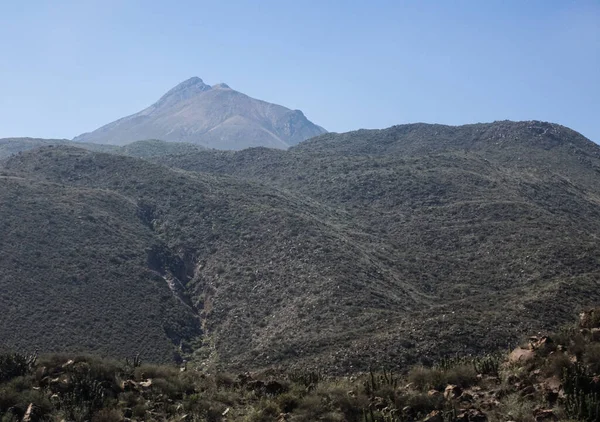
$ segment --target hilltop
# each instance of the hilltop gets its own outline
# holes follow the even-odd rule
[[[309,121],[300,110],[291,110],[285,107],[252,98],[231,88],[227,84],[207,85],[199,77],[193,77],[179,84],[146,109],[108,124],[94,131],[75,137],[73,141],[121,145],[134,141],[148,139],[158,139],[166,141],[192,143],[211,148],[238,150],[249,147],[262,146],[285,149],[311,137],[324,133],[325,130]]]

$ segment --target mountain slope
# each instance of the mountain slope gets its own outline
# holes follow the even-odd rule
[[[554,328],[571,319],[574,309],[600,301],[600,212],[599,147],[568,128],[541,122],[498,122],[491,124],[454,127],[435,125],[406,125],[384,130],[322,135],[287,151],[256,148],[238,152],[203,151],[151,158],[162,165],[138,159],[62,147],[38,149],[12,157],[4,165],[4,172],[32,183],[116,195],[136,205],[138,217],[151,231],[153,241],[163,246],[150,262],[180,282],[181,292],[200,319],[203,333],[186,337],[184,345],[196,359],[245,370],[273,365],[325,367],[335,372],[352,372],[374,366],[400,367],[416,360],[427,362],[440,356],[496,350],[518,341],[520,335]],[[23,244],[34,243],[37,224],[26,224],[20,230],[33,236]],[[6,286],[14,288],[17,277],[3,279]],[[33,308],[45,306],[34,301],[26,303]],[[40,260],[49,257],[42,247]],[[61,199],[50,194],[48,202]],[[114,250],[123,248],[115,239]]]
[[[157,162],[190,170],[229,175],[254,180],[306,196],[343,212],[359,230],[352,233],[353,240],[367,250],[374,251],[378,262],[402,279],[408,280],[428,295],[432,306],[424,308],[422,314],[409,314],[375,334],[377,346],[387,350],[397,349],[399,343],[421,347],[425,344],[439,352],[470,350],[476,345],[512,342],[506,328],[515,327],[522,331],[543,329],[562,323],[577,305],[598,301],[598,248],[596,239],[600,234],[599,147],[570,129],[542,122],[497,122],[488,124],[453,127],[438,125],[405,125],[381,130],[322,135],[284,152],[258,148],[237,152],[204,151],[197,154],[157,158]],[[357,337],[354,348],[369,347]]]
[[[212,86],[206,85],[200,78],[194,77],[173,88],[154,104],[138,113],[118,120],[89,133],[74,138],[75,141],[122,145],[133,141],[147,139],[157,139],[176,142],[187,142],[220,149],[241,149],[254,146],[264,146],[284,149],[311,137],[324,133],[324,129],[308,121],[302,112],[251,98],[223,84]]]
[[[136,204],[143,221],[147,221],[155,236],[167,246],[170,256],[185,269],[175,273],[211,336],[205,338],[204,350],[215,350],[226,365],[264,365],[298,356],[313,358],[330,344],[344,345],[358,332],[366,334],[375,319],[417,306],[424,298],[411,284],[384,271],[368,252],[349,240],[340,228],[345,226],[343,215],[311,201],[258,185],[229,178],[189,174],[150,164],[138,159],[57,147],[27,152],[11,158],[5,165],[5,171],[42,183],[51,183],[103,192],[113,192]],[[7,277],[4,283],[8,290],[18,288],[15,278]],[[35,235],[35,228],[25,222],[22,230]],[[145,253],[132,244],[132,252]],[[44,304],[27,303],[32,309]],[[124,249],[118,244],[114,244],[115,252]],[[356,301],[357,293],[366,300]],[[57,313],[56,320],[60,322],[63,316]],[[34,235],[24,245],[36,240]],[[134,270],[129,277],[139,276]]]
[[[66,350],[130,356],[143,349],[150,360],[172,361],[182,340],[189,341],[201,333],[197,316],[171,292],[164,278],[168,274],[158,265],[148,266],[154,254],[166,248],[137,216],[138,211],[135,203],[113,192],[68,187],[4,174],[0,178],[0,221],[2,236],[0,243],[1,290],[0,305],[2,312],[0,327],[1,347],[34,349],[58,352]]]

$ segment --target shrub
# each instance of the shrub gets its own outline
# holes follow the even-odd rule
[[[29,355],[18,353],[6,353],[4,354],[0,354],[0,382],[9,380],[16,377],[25,375],[31,370],[37,359],[37,354]]]
[[[534,403],[523,398],[516,392],[505,397],[498,410],[499,416],[503,418],[497,420],[509,420],[517,422],[535,422],[534,414],[533,414],[535,405]]]
[[[115,409],[103,409],[98,412],[92,417],[91,422],[121,422],[123,419],[123,414],[119,410]]]
[[[548,357],[545,367],[544,371],[547,376],[555,376],[562,377],[564,372],[571,367],[572,363],[568,355],[561,353],[556,353]]]
[[[408,376],[409,382],[413,384],[415,388],[424,391],[434,388],[440,390],[445,388],[446,384],[441,370],[432,368],[427,368],[422,366],[418,366],[410,369]]]
[[[600,374],[600,344],[597,343],[587,344],[584,354],[584,361],[589,367],[592,372],[597,375]]]
[[[580,364],[575,364],[564,372],[562,380],[565,394],[564,406],[567,416],[580,420],[587,421],[596,421],[600,420],[600,383],[594,382],[594,377],[587,368]]]

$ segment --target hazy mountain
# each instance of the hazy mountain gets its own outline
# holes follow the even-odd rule
[[[212,148],[237,150],[249,147],[262,146],[285,149],[302,141],[325,132],[324,129],[310,122],[301,111],[288,109],[284,107],[255,99],[232,89],[225,84],[209,86],[196,76],[183,82],[168,92],[154,104],[144,110],[106,125],[92,132],[83,134],[73,139],[79,141],[118,145],[122,145],[133,141],[147,139],[158,139],[168,141],[193,143]]]
[[[42,148],[11,157],[3,166],[0,208],[3,240],[0,244],[0,307],[11,310],[0,315],[1,335],[7,345],[25,347],[35,344],[44,349],[72,348],[126,354],[137,351],[163,359],[170,343],[199,359],[207,359],[227,367],[249,369],[277,364],[326,367],[333,371],[350,372],[374,366],[399,366],[420,359],[504,348],[524,334],[554,328],[571,319],[574,309],[600,301],[600,210],[600,147],[568,128],[543,122],[499,122],[456,127],[418,124],[343,134],[326,134],[286,151],[257,148],[236,152],[207,150],[152,158],[161,165],[139,159],[64,147]],[[123,313],[107,312],[108,299],[137,317],[128,340],[110,335],[125,329]],[[146,335],[163,342],[160,354],[138,340]],[[153,311],[155,296],[171,290],[171,299]],[[46,336],[40,336],[34,315],[44,315]],[[72,332],[68,345],[60,342],[76,322],[86,329]],[[68,304],[73,313],[60,312]],[[85,336],[97,332],[94,342]]]
[[[202,146],[185,143],[169,142],[154,140],[146,140],[133,142],[121,147],[114,145],[109,145],[81,142],[77,142],[64,139],[17,138],[4,138],[0,140],[0,160],[22,152],[46,146],[71,146],[97,152],[109,152],[115,154],[146,158],[164,155],[173,155],[197,152],[204,149]]]
[[[18,138],[0,138],[0,159],[6,158],[17,153],[45,146],[70,145],[77,147],[96,151],[111,152],[115,152],[120,148],[112,145],[102,145],[90,143],[85,143],[75,142],[65,139],[51,139],[35,138],[22,137]]]

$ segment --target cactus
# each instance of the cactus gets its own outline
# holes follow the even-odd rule
[[[565,368],[563,372],[563,386],[565,393],[564,405],[567,415],[575,419],[585,421],[600,421],[600,385],[594,381],[594,377],[582,364],[576,364],[569,368]]]
[[[324,379],[324,375],[318,371],[296,371],[292,372],[288,375],[288,379],[293,382],[303,385],[307,388],[314,388],[318,383]]]
[[[394,376],[391,371],[387,372],[384,368],[381,374],[377,375],[371,370],[369,372],[369,378],[363,384],[365,391],[369,396],[373,396],[377,390],[378,390],[383,386],[389,386],[396,390],[398,383],[398,378]]]
[[[500,363],[500,355],[486,355],[482,357],[473,360],[473,364],[475,371],[479,374],[484,375],[488,375],[496,377],[499,375]]]
[[[142,361],[139,353],[133,357],[131,361],[127,358],[125,359],[126,361],[126,366],[133,368],[141,367]]]

